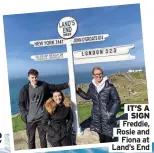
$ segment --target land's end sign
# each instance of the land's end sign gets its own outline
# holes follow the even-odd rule
[[[71,17],[65,17],[61,19],[58,24],[57,27],[58,32],[60,36],[64,39],[68,39],[72,38],[75,34],[77,30],[77,23],[75,19]]]

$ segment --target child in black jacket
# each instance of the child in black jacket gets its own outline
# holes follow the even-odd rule
[[[71,109],[71,105],[70,101],[66,98],[64,100],[64,96],[62,92],[60,91],[56,91],[52,93],[52,97],[47,100],[45,104],[45,111],[42,122],[43,124],[43,128],[47,133],[47,137],[48,141],[52,146],[53,147],[64,146],[68,146],[72,145],[72,141],[71,137],[73,120],[73,114]]]

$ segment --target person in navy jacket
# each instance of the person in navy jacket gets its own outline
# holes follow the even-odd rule
[[[103,77],[103,70],[99,67],[94,67],[92,71],[93,80],[92,81],[89,85],[89,88],[87,93],[84,92],[81,88],[77,88],[77,94],[83,98],[83,99],[88,100],[92,99],[93,104],[92,106],[91,119],[90,130],[98,133],[100,138],[100,143],[108,142],[112,142],[113,141],[112,136],[113,138],[113,128],[116,123],[116,115],[120,110],[120,99],[117,91],[115,87],[112,83],[108,78],[109,77]]]

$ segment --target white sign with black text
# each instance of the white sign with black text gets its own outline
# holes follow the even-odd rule
[[[71,39],[72,44],[86,43],[91,42],[104,41],[108,36],[109,38],[109,34],[102,34],[98,35],[94,35],[86,36],[76,37]],[[35,47],[39,47],[54,46],[61,45],[65,45],[66,43],[64,39],[51,39],[47,40],[42,40],[30,41],[30,44],[34,46]]]
[[[91,63],[99,61],[100,62],[104,62],[120,60],[132,60],[129,58],[135,59],[135,57],[129,54],[130,49],[132,49],[136,47],[133,45],[124,45],[122,46],[116,46],[103,48],[99,48],[84,50],[73,51],[74,63],[74,64],[78,64]],[[44,54],[39,55],[35,55],[31,56],[31,60],[32,59],[36,61],[52,60],[63,59],[68,58],[68,54],[67,52],[63,52],[63,53]]]
[[[74,36],[77,30],[77,23],[75,19],[71,17],[65,17],[61,19],[58,24],[57,29],[60,36],[65,39],[68,39]]]

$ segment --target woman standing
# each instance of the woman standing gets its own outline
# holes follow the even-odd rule
[[[90,127],[91,131],[94,131],[98,133],[100,138],[100,143],[107,142],[112,142],[113,132],[113,128],[116,122],[116,115],[120,109],[120,99],[116,89],[113,84],[109,81],[107,77],[103,77],[103,70],[99,67],[95,67],[94,69],[93,67],[92,73],[93,79],[89,86],[88,92],[86,93],[79,88],[77,90],[77,94],[83,98],[83,99],[88,100],[92,99],[93,104],[92,108],[91,121]]]
[[[73,116],[71,108],[71,104],[69,100],[65,98],[64,100],[64,96],[63,93],[60,91],[56,91],[52,94],[51,98],[48,99],[45,104],[45,111],[44,116],[42,121],[44,130],[47,132],[47,137],[48,141],[52,146],[53,147],[64,146],[68,146],[72,145],[72,141],[71,137],[73,120]]]

